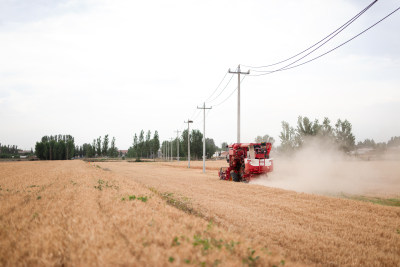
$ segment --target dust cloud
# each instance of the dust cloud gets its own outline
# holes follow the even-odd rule
[[[285,157],[281,156],[274,159],[274,171],[267,176],[263,176],[254,180],[250,183],[300,192],[328,195],[351,194],[388,197],[393,196],[400,196],[400,160],[378,160],[368,161],[359,159],[345,154],[332,144],[318,139],[312,139],[305,146],[290,157]]]

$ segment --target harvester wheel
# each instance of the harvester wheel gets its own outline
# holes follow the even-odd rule
[[[240,178],[239,174],[233,171],[231,173],[232,181],[237,182],[241,181],[240,180]]]

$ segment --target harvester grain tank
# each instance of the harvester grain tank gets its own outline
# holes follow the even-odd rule
[[[219,176],[221,180],[228,180],[238,182],[248,182],[259,175],[266,174],[273,171],[273,161],[269,155],[272,147],[271,143],[262,142],[260,143],[236,143],[228,146],[229,148],[229,152],[227,156],[227,162],[229,163],[229,167],[226,168],[222,167],[219,172]]]

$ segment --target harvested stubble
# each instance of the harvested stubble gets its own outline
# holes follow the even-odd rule
[[[130,178],[158,191],[171,193],[191,199],[192,208],[199,214],[207,218],[211,218],[217,223],[243,236],[251,238],[254,244],[282,249],[286,258],[299,263],[323,265],[386,266],[400,266],[400,258],[400,209],[352,200],[307,194],[255,185],[219,181],[215,170],[210,171],[205,175],[198,169],[189,169],[181,162],[173,168],[162,163],[101,163],[101,166],[109,168],[113,171]],[[208,165],[217,165],[218,163],[207,162]]]
[[[159,266],[193,264],[198,265],[203,263],[207,265],[237,266],[257,264],[264,265],[279,265],[283,258],[276,252],[272,253],[239,234],[230,232],[201,218],[188,214],[169,205],[157,194],[129,178],[111,171],[104,171],[97,163],[91,164],[80,161],[55,161],[51,162],[22,162],[0,163],[0,266],[29,265],[75,265],[108,266],[121,265],[144,266]],[[138,177],[144,173],[137,173]],[[145,173],[149,172],[147,167]]]

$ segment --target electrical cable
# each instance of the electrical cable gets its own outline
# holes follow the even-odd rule
[[[220,86],[226,77],[228,73],[229,72],[226,72],[223,78],[216,88],[213,92],[205,101],[206,102],[213,96]]]
[[[232,74],[232,75],[228,82],[222,90],[215,98],[208,102],[208,103],[212,103],[213,102],[217,99],[218,99],[218,98],[224,91],[228,86],[232,80],[234,76],[234,74]],[[237,69],[236,67],[236,69],[235,72]]]
[[[195,119],[200,115],[198,114],[202,114],[201,113],[200,109],[198,109],[196,108],[198,112],[197,115],[191,120],[195,121]]]
[[[259,76],[269,74],[273,72],[279,71],[285,69],[290,66],[303,59],[311,54],[320,48],[336,36],[349,26],[351,24],[360,16],[371,6],[376,2],[372,2],[369,7],[365,8],[364,11],[359,13],[355,19],[340,30],[332,36],[327,40],[322,43],[322,44],[318,46],[314,49],[309,52],[305,55],[299,58],[287,65],[276,70],[272,71],[264,71],[264,74],[254,75],[251,76]]]
[[[209,112],[210,114],[211,109],[209,109],[206,114],[205,116],[207,119]]]
[[[329,39],[320,46],[318,48],[325,44],[355,21],[357,19],[371,7],[379,0],[375,0],[366,7],[361,11],[345,23],[334,31],[316,43],[304,50],[299,53],[284,60],[271,64],[263,66],[254,66],[242,65],[245,67],[252,68],[250,69],[259,68],[264,68],[277,65],[290,60],[304,53],[317,45],[322,42],[326,39],[329,38]],[[258,72],[257,70],[253,70],[253,71]],[[332,36],[331,38],[328,37]],[[314,49],[312,52],[315,51]]]
[[[322,54],[309,60],[293,66],[289,67],[287,67],[293,64],[290,64],[282,68],[265,73],[260,74],[250,75],[251,76],[259,76],[271,74],[278,71],[282,71],[292,69],[303,65],[311,62],[334,51],[335,50],[348,43],[361,35],[372,28],[396,12],[400,9],[400,7],[399,7],[381,19],[364,30],[346,41]]]
[[[226,99],[219,103],[215,105],[212,106],[215,107],[216,107],[222,104],[229,99],[238,88],[237,86],[232,92]],[[240,82],[241,85],[246,76],[243,76],[243,77]]]

